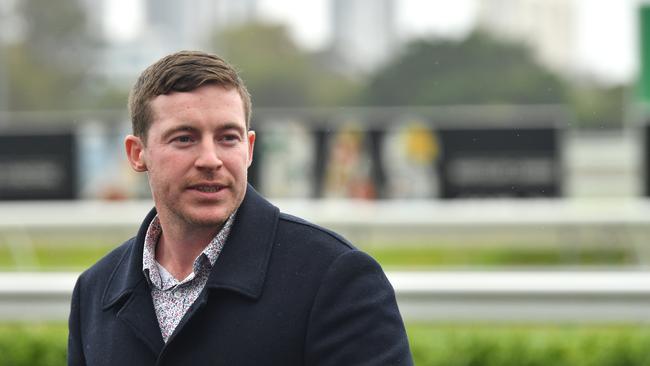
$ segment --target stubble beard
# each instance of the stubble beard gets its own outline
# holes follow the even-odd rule
[[[221,229],[225,223],[230,217],[240,206],[245,196],[245,186],[242,192],[233,192],[232,200],[225,200],[214,205],[211,209],[215,211],[223,211],[224,213],[215,217],[213,214],[202,216],[197,212],[192,212],[192,207],[200,207],[200,203],[193,204],[183,203],[179,200],[175,200],[171,202],[166,202],[164,206],[167,213],[175,217],[177,222],[181,222],[189,227],[193,227],[199,229],[217,228]],[[198,211],[206,210],[204,208]]]
[[[235,187],[231,186],[227,188],[232,194],[231,198],[215,204],[213,203],[215,211],[227,211],[222,215],[215,217],[209,215],[202,217],[197,213],[192,213],[192,207],[199,207],[200,203],[183,202],[180,196],[175,199],[162,202],[157,202],[155,192],[150,183],[152,195],[159,215],[161,214],[161,209],[165,211],[162,215],[170,215],[169,219],[173,220],[178,223],[183,223],[188,227],[193,227],[199,230],[206,229],[222,228],[225,223],[230,217],[239,207],[243,201],[247,189],[245,184],[241,187]],[[204,180],[214,180],[214,172],[204,172]],[[159,196],[163,197],[166,195],[162,194]],[[247,182],[247,175],[244,181]]]
[[[178,219],[178,221],[185,223],[189,227],[194,227],[198,229],[214,228],[217,227],[221,228],[232,214],[236,207],[227,207],[227,203],[221,203],[215,206],[212,210],[217,211],[225,211],[224,215],[216,215],[210,214],[203,216],[198,213],[191,213],[191,207],[187,209],[183,207],[179,202],[175,201],[167,205],[167,211]]]

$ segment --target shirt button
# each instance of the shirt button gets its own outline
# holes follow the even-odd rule
[[[182,293],[181,295],[180,291],[175,291],[173,294],[173,296],[177,299],[178,299],[182,297]]]

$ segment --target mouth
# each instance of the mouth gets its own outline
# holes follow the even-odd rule
[[[220,184],[206,183],[204,184],[199,184],[189,185],[188,189],[204,193],[215,193],[220,191],[226,188],[226,186]]]

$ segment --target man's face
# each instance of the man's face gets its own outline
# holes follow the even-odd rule
[[[196,226],[218,226],[224,223],[243,200],[247,185],[247,168],[251,165],[255,134],[247,130],[243,105],[240,95],[235,88],[226,89],[220,86],[207,85],[190,92],[178,92],[157,96],[150,103],[153,119],[144,145],[136,136],[128,136],[126,142],[127,154],[134,169],[147,172],[153,198],[161,220],[186,228]]]

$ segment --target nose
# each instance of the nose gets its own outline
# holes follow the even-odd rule
[[[198,145],[198,149],[197,156],[195,162],[195,166],[200,169],[217,169],[221,167],[223,163],[219,157],[218,146],[210,139],[205,139]]]

